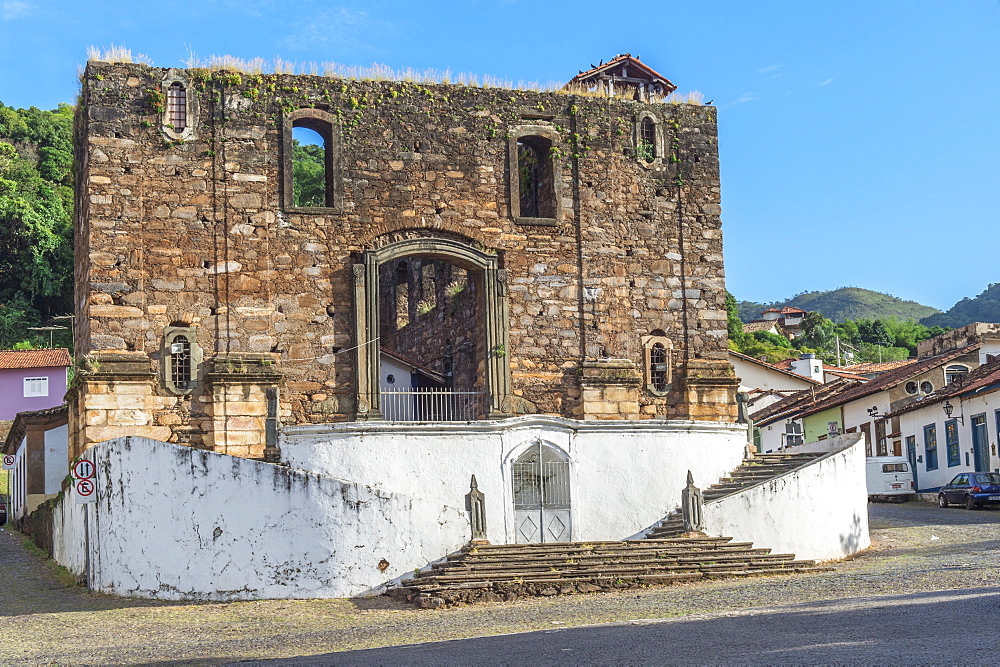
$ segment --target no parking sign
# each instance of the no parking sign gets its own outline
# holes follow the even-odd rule
[[[96,501],[96,482],[95,477],[96,469],[93,463],[88,460],[82,459],[75,462],[72,469],[72,474],[74,478],[74,485],[76,492],[76,500],[77,504],[92,503]]]
[[[12,454],[5,454],[2,458],[2,470],[11,470],[15,468],[16,459],[16,455]]]

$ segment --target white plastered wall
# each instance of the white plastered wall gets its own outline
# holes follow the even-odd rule
[[[754,486],[704,506],[705,532],[711,535],[729,536],[738,541],[753,541],[756,546],[770,548],[773,553],[794,553],[799,559],[830,560],[843,558],[870,546],[868,523],[864,441],[860,434],[849,434],[818,443],[817,449],[831,447],[832,451],[820,459],[775,479]],[[795,451],[811,451],[808,444]]]
[[[463,506],[473,474],[485,496],[488,539],[495,544],[515,542],[511,471],[514,460],[536,438],[563,451],[570,461],[572,540],[614,540],[634,536],[654,524],[679,505],[688,469],[707,486],[740,465],[747,442],[746,428],[733,424],[652,420],[628,422],[576,421],[552,417],[529,416],[496,422],[401,424],[379,422],[296,426],[284,428],[280,443],[282,460],[290,466],[360,483],[381,490],[421,498],[434,505]]]

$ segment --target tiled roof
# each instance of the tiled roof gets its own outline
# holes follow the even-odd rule
[[[914,363],[918,359],[906,359],[906,360],[883,362],[877,362],[857,364],[841,367],[842,370],[860,374],[877,373],[881,373]]]
[[[863,384],[858,384],[847,390],[799,406],[796,413],[796,417],[803,417],[862,398],[893,387],[919,374],[942,365],[951,360],[979,349],[981,345],[977,343],[940,355],[924,359],[886,372]],[[755,420],[760,420],[754,415]]]
[[[860,381],[855,380],[842,379],[802,390],[780,401],[774,403],[751,415],[755,424],[762,425],[791,416],[797,416],[809,407],[825,401],[860,385]]]
[[[781,332],[781,324],[776,320],[756,320],[742,324],[744,333],[751,333],[757,331],[767,331],[774,329]]]
[[[54,349],[19,350],[0,350],[0,369],[21,369],[51,367],[63,367],[71,365],[71,360],[68,350],[64,348],[56,348]]]
[[[972,371],[965,376],[920,399],[898,409],[886,416],[894,416],[940,402],[948,397],[979,393],[991,387],[995,390],[1000,388],[1000,360],[995,360]]]
[[[822,384],[819,382],[809,377],[803,376],[772,364],[749,356],[738,352],[730,351],[729,354],[736,357],[768,369],[782,373],[798,380],[802,380],[816,384]]]
[[[639,61],[638,56],[632,56],[629,53],[617,55],[612,59],[586,71],[582,71],[571,79],[570,83],[578,82],[589,78],[603,71],[626,62],[643,70],[650,79],[658,79],[662,81],[666,84],[666,92],[671,92],[677,88],[669,79],[651,68],[647,65]]]

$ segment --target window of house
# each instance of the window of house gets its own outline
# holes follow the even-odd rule
[[[877,456],[888,456],[888,451],[886,435],[886,424],[884,420],[875,421],[875,436]]]
[[[925,453],[926,469],[929,471],[938,469],[936,433],[936,424],[930,424],[923,427],[924,437]]]
[[[864,434],[866,451],[866,456],[870,458],[873,454],[873,449],[871,431],[871,422],[866,422],[860,425],[860,431]]]
[[[161,87],[164,97],[161,114],[161,131],[169,141],[181,142],[196,139],[195,122],[197,115],[197,97],[189,86],[184,70],[170,69],[161,81]]]
[[[658,157],[656,145],[656,126],[652,118],[646,116],[640,121],[639,136],[639,141],[637,147],[637,157],[646,162],[652,162]]]
[[[46,397],[49,395],[48,388],[48,377],[34,377],[32,378],[25,378],[23,382],[23,397]]]
[[[946,436],[946,445],[947,451],[948,467],[952,467],[960,465],[961,461],[959,440],[958,423],[957,419],[952,419],[945,422]]]
[[[518,224],[552,226],[556,225],[559,217],[560,167],[555,148],[561,136],[549,125],[523,125],[511,128],[508,149],[509,168],[508,189],[511,216]]]
[[[652,393],[660,395],[667,393],[670,389],[672,378],[671,360],[672,350],[672,341],[666,337],[662,330],[656,329],[650,335],[643,338],[643,344],[645,352],[646,380],[647,389]]]
[[[191,326],[167,326],[164,337],[163,362],[163,375],[164,383],[170,392],[177,394],[187,394],[194,390],[197,384],[199,368],[202,358],[202,352],[196,341],[196,330]]]
[[[524,136],[517,142],[518,158],[518,173],[520,217],[539,218],[555,218],[555,199],[551,152],[552,142],[548,138],[539,136]]]
[[[296,110],[287,115],[284,122],[283,179],[284,190],[283,199],[285,208],[303,212],[335,212],[339,207],[340,197],[340,175],[337,157],[339,150],[339,131],[335,116],[323,110],[310,108]]]
[[[920,389],[923,393],[928,394],[932,393],[934,390],[933,384],[928,381],[923,381],[920,385]]]
[[[907,393],[912,395],[917,393],[918,389],[917,383],[913,381],[910,381],[905,384],[905,390]]]
[[[174,81],[167,89],[167,104],[166,111],[168,124],[177,132],[182,132],[186,129],[187,117],[187,92],[185,87],[180,81]]]
[[[946,384],[950,384],[965,377],[969,373],[969,369],[965,366],[956,364],[948,366],[945,370],[946,380]]]

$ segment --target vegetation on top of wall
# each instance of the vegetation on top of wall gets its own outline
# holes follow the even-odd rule
[[[589,97],[608,97],[606,91],[592,90],[587,86],[554,81],[543,84],[535,81],[520,80],[515,84],[512,80],[487,74],[482,76],[464,72],[455,73],[449,68],[442,70],[431,68],[420,70],[409,68],[395,69],[381,63],[374,63],[370,66],[348,65],[332,62],[312,62],[298,63],[276,58],[272,61],[259,57],[248,59],[227,55],[212,55],[204,59],[189,51],[188,58],[183,61],[186,68],[211,71],[228,71],[254,75],[271,74],[299,74],[350,80],[395,81],[426,84],[441,84],[556,93]],[[88,47],[88,61],[115,63],[139,63],[153,66],[152,62],[146,55],[134,55],[124,46],[112,45],[106,49]],[[702,105],[704,96],[699,90],[688,93],[672,93],[653,101],[664,103]],[[628,99],[627,92],[616,97]]]

